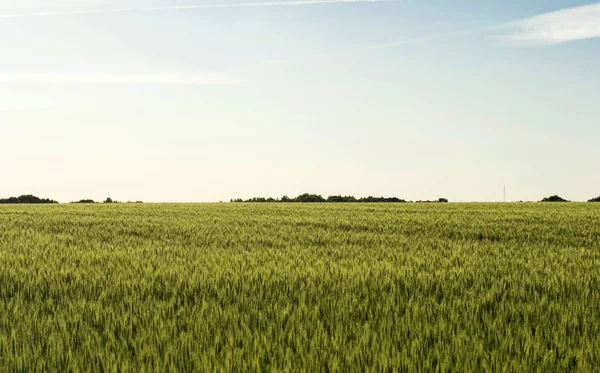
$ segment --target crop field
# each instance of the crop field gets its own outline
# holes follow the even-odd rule
[[[600,206],[593,204],[222,204],[151,204],[0,206],[0,372],[231,372],[304,372],[481,371],[538,372],[598,371],[600,364]]]

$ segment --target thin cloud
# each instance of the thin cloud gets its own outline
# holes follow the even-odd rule
[[[600,3],[592,4],[548,13],[517,21],[509,22],[504,24],[429,35],[389,42],[378,43],[363,47],[351,48],[342,52],[348,52],[381,49],[428,42],[462,36],[477,34],[488,34],[495,31],[502,31],[507,33],[503,38],[515,42],[528,44],[551,45],[577,40],[587,39],[600,37]]]
[[[147,11],[191,10],[226,8],[270,7],[285,6],[301,6],[316,5],[335,4],[368,3],[395,2],[400,0],[292,0],[288,1],[251,2],[239,3],[213,4],[187,5],[162,6],[150,7],[124,8],[89,9],[62,11],[51,11],[7,14],[0,14],[0,19],[5,18],[16,18],[37,17],[69,15],[79,15],[97,13],[132,12],[139,11]]]
[[[500,37],[509,41],[526,44],[549,45],[564,43],[573,41],[600,37],[600,3],[586,5],[553,12],[540,15],[514,22],[509,23],[505,25],[508,34]]]
[[[0,75],[0,83],[37,84],[63,84],[78,85],[101,84],[168,84],[191,85],[240,85],[240,81],[223,73],[174,73],[152,74],[141,75],[139,74],[119,75],[107,74],[59,74],[37,73],[6,73]]]
[[[488,34],[493,31],[501,31],[507,33],[502,38],[515,42],[529,44],[552,45],[577,40],[600,37],[600,2],[590,5],[582,6],[548,13],[517,21],[509,22],[504,24],[445,33],[436,34],[390,42],[371,45],[361,49],[380,49],[427,42],[443,39],[474,34]]]

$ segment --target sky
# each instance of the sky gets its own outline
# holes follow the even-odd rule
[[[0,0],[0,197],[33,194],[66,202],[82,199],[163,202],[207,202],[259,196],[293,196],[306,192],[325,195],[395,196],[409,200],[447,198],[451,201],[502,201],[505,185],[508,201],[537,200],[556,193],[569,200],[584,201],[600,195],[600,91],[600,2],[584,1],[530,0],[422,0],[375,1],[347,0],[85,0]]]

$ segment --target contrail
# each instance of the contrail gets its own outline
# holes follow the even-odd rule
[[[401,0],[292,0],[290,1],[249,2],[241,3],[217,4],[181,5],[146,7],[126,8],[88,9],[64,11],[52,11],[10,14],[0,14],[0,19],[5,18],[43,17],[47,16],[76,15],[99,13],[124,12],[149,11],[183,10],[206,9],[229,8],[264,7],[291,6],[301,6],[316,5],[335,4],[368,3],[396,2]]]

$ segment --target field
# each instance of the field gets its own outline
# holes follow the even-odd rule
[[[590,204],[250,204],[237,204],[0,206],[0,371],[12,372],[91,371],[98,372],[239,371],[287,372],[486,371],[597,371],[600,364],[600,205]]]

